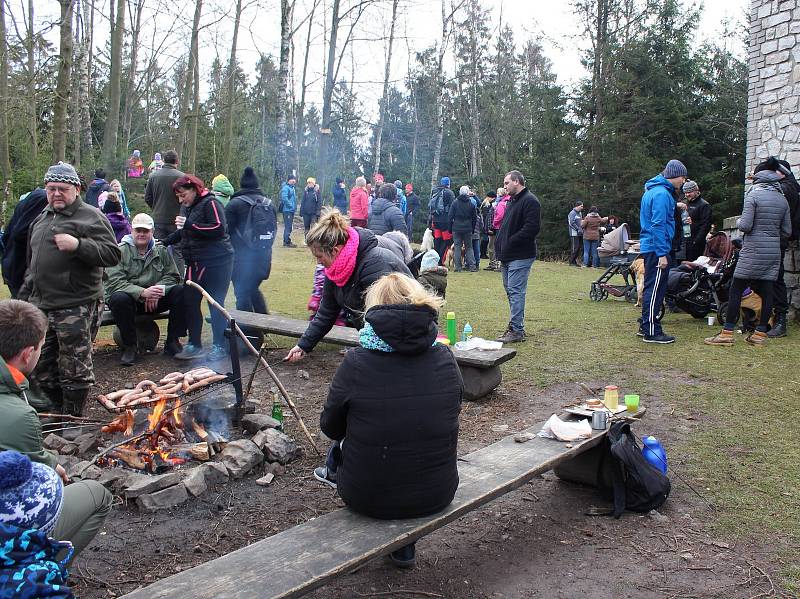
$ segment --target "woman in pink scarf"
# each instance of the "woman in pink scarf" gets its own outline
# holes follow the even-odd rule
[[[325,279],[319,309],[296,346],[291,349],[285,359],[291,362],[298,361],[314,348],[331,329],[341,310],[345,315],[348,325],[358,328],[363,327],[364,295],[369,286],[384,275],[395,271],[411,276],[407,267],[395,253],[379,247],[376,236],[369,230],[352,228],[348,219],[338,211],[326,210],[308,233],[306,244],[319,263],[325,267]]]

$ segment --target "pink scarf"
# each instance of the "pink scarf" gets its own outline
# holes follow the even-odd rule
[[[359,242],[359,236],[355,228],[349,226],[348,233],[348,240],[330,267],[325,268],[325,274],[337,287],[343,287],[351,277],[355,267]]]

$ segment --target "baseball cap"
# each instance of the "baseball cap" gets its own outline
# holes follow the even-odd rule
[[[131,223],[131,227],[134,229],[139,228],[145,228],[150,230],[154,230],[154,222],[152,218],[148,215],[144,213],[140,213],[135,215]]]

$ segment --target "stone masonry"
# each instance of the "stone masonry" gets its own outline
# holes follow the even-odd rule
[[[748,59],[749,63],[748,119],[746,160],[746,170],[749,174],[757,163],[772,155],[785,159],[791,164],[796,176],[800,174],[800,0],[750,0],[750,13]],[[800,313],[800,253],[795,242],[785,258],[785,282],[791,293],[791,304],[795,312],[795,319]]]

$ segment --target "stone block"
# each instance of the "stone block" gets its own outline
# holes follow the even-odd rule
[[[789,78],[788,74],[782,74],[780,75],[776,75],[771,77],[764,82],[764,88],[766,92],[776,90],[780,90],[789,84]]]
[[[502,374],[499,366],[495,366],[487,369],[481,369],[468,366],[460,366],[462,376],[464,384],[464,394],[463,399],[469,401],[475,400],[485,396],[497,387],[500,383],[502,379]]]
[[[116,492],[121,492],[125,485],[127,480],[132,474],[120,468],[111,468],[109,469],[105,469],[98,479],[100,483]]]
[[[78,454],[83,456],[94,452],[99,445],[99,440],[97,435],[93,433],[88,433],[77,438],[74,442],[78,444]]]
[[[777,97],[777,93],[773,92],[768,93],[760,94],[759,101],[761,105],[766,105],[775,103],[778,99]]]
[[[142,495],[137,498],[137,504],[141,510],[148,512],[152,512],[177,506],[188,500],[189,496],[186,487],[181,483],[156,492]]]
[[[57,463],[63,467],[68,472],[73,466],[81,461],[80,459],[75,456],[58,454],[55,457]]]
[[[248,432],[252,434],[268,428],[277,428],[281,426],[280,422],[265,414],[246,414],[242,419],[242,427]]]
[[[279,476],[285,474],[286,469],[283,465],[277,462],[268,462],[265,466],[265,472],[273,474],[275,476]]]
[[[783,23],[775,27],[776,39],[780,40],[785,37],[789,36],[789,23]],[[779,45],[780,48],[780,42]]]
[[[219,462],[208,462],[199,467],[204,471],[205,482],[209,486],[215,486],[215,485],[227,482],[229,478],[228,470],[225,465]]]
[[[800,34],[800,21],[794,21],[789,24],[789,33],[792,34]]]
[[[229,442],[221,455],[221,461],[228,470],[229,475],[233,478],[241,478],[264,461],[264,455],[259,447],[251,441],[246,439]]]
[[[766,4],[758,7],[757,18],[762,19],[766,18],[770,16],[772,12],[772,8],[770,4]]]
[[[207,485],[205,477],[205,472],[202,465],[191,469],[184,475],[183,484],[188,492],[188,493],[195,497],[202,495],[207,489]]]
[[[774,156],[781,154],[781,143],[777,140],[773,139],[767,143],[767,147],[769,154]]]
[[[127,498],[137,498],[142,495],[149,494],[174,486],[181,482],[182,474],[176,471],[161,475],[133,475],[129,477],[125,484],[124,493]]]
[[[784,114],[780,114],[775,120],[776,125],[779,129],[783,129],[787,127],[791,124],[791,116]]]
[[[765,60],[765,65],[777,64],[785,62],[789,60],[790,53],[787,49],[782,51],[777,51],[766,55]]]
[[[257,485],[262,486],[268,486],[272,482],[275,477],[275,475],[271,473],[268,473],[255,481]]]
[[[779,38],[778,43],[778,50],[785,50],[793,48],[796,44],[796,40],[794,35],[788,35],[788,26],[786,26],[787,31],[784,35]]]
[[[783,23],[789,22],[792,17],[790,11],[786,10],[786,11],[779,12],[768,17],[763,21],[764,26],[773,27]]]
[[[780,65],[777,65],[777,70],[779,74],[789,73],[792,72],[792,65],[789,61],[785,63],[781,63]]]
[[[780,103],[776,102],[767,106],[763,106],[762,111],[762,117],[771,117],[776,115],[780,113]]]
[[[760,45],[760,52],[765,55],[774,52],[778,49],[778,43],[776,40],[766,41]]]
[[[284,465],[301,456],[301,449],[293,439],[282,433],[274,429],[266,429],[267,437],[263,450],[266,457],[269,462],[278,462]]]
[[[778,66],[770,66],[768,67],[764,67],[760,72],[758,76],[760,78],[766,78],[771,77],[777,74]]]
[[[77,480],[98,480],[103,473],[102,469],[88,461],[81,461],[71,467],[67,472],[70,479]]]
[[[76,443],[69,441],[63,445],[59,451],[61,454],[68,455],[77,455],[79,447]]]
[[[43,443],[44,448],[51,450],[55,452],[60,452],[60,450],[67,442],[64,438],[54,433],[51,433],[44,438]]]
[[[267,440],[267,434],[266,430],[261,430],[256,433],[251,439],[262,451]]]

